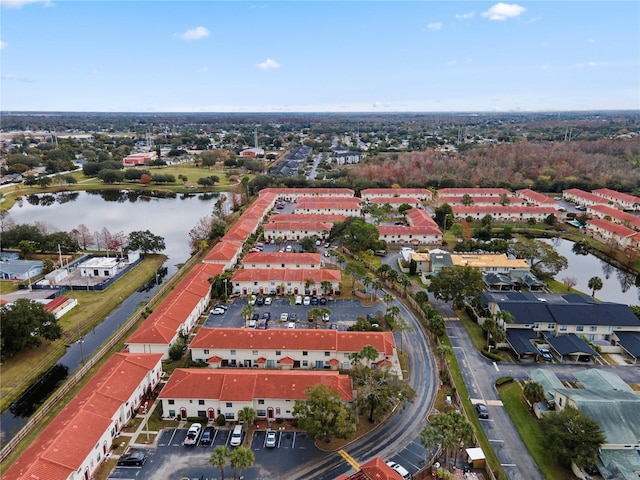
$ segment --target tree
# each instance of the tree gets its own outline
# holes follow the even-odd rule
[[[51,185],[52,181],[51,177],[47,176],[43,176],[39,177],[37,182],[38,184],[41,188],[45,188]]]
[[[522,239],[509,245],[509,252],[519,258],[523,258],[528,261],[532,271],[540,278],[550,278],[556,275],[560,271],[568,267],[568,260],[557,252],[552,246],[542,240],[532,239]]]
[[[463,414],[455,410],[450,412],[436,415],[432,420],[431,425],[440,432],[442,439],[442,446],[448,456],[449,451],[454,451],[456,460],[459,448],[462,444],[470,442],[473,438],[473,427]]]
[[[344,270],[344,274],[352,276],[352,280],[351,289],[354,290],[356,281],[363,278],[367,275],[368,271],[364,265],[358,261],[349,260]]]
[[[567,288],[567,292],[569,292],[578,282],[576,277],[564,277],[562,278],[562,282]]]
[[[210,457],[209,461],[211,465],[220,470],[221,475],[221,479],[224,479],[224,468],[231,453],[230,449],[227,446],[221,445],[216,447]]]
[[[364,219],[356,217],[350,217],[343,222],[336,222],[333,227],[330,234],[330,238],[341,240],[353,255],[370,249],[375,251],[379,246],[379,232],[376,226],[366,222]]]
[[[592,297],[596,296],[595,295],[595,292],[601,290],[603,287],[603,282],[601,278],[597,276],[590,278],[588,282],[588,288],[592,290]]]
[[[436,428],[430,426],[426,427],[420,432],[419,437],[421,445],[429,452],[432,448],[436,447],[440,444],[442,437],[440,433]]]
[[[477,298],[484,289],[484,284],[482,274],[479,270],[469,266],[453,266],[442,268],[438,275],[432,278],[429,290],[437,298],[447,302],[451,301],[453,305],[459,308],[463,305],[466,300]]]
[[[322,438],[325,442],[329,443],[332,437],[343,439],[348,438],[353,434],[355,430],[351,411],[347,404],[343,403],[339,393],[322,384],[308,387],[305,391],[307,400],[296,400],[293,410],[293,414],[298,420],[298,425],[316,440]]]
[[[234,478],[238,478],[241,474],[244,469],[250,468],[253,464],[255,460],[254,454],[250,448],[242,447],[238,447],[233,450],[229,456],[230,464],[235,470],[234,474]]]
[[[411,286],[411,281],[409,277],[408,276],[404,274],[400,274],[397,278],[397,282],[401,285],[403,286],[403,296],[406,297],[407,293],[407,289],[410,284]]]
[[[142,174],[140,177],[139,182],[141,185],[147,186],[152,183],[152,178],[150,175],[146,174]]]
[[[452,226],[454,217],[452,207],[447,203],[445,203],[435,209],[435,222],[443,229],[441,230],[445,231]]]
[[[358,400],[362,408],[368,410],[368,422],[373,423],[377,417],[382,416],[398,404],[413,400],[415,393],[409,385],[400,380],[397,376],[390,374],[389,369],[385,368],[380,368],[372,369],[367,366],[360,366],[355,368],[352,375],[354,385],[358,393]]]
[[[525,385],[523,391],[526,399],[532,404],[544,401],[546,397],[545,396],[545,392],[543,386],[539,382],[533,381],[528,381]]]
[[[353,352],[349,355],[349,359],[359,366],[364,359],[369,361],[364,365],[368,367],[370,363],[374,360],[378,358],[379,353],[377,349],[370,345],[366,345],[358,352]]]
[[[464,194],[462,197],[461,201],[464,206],[469,206],[474,204],[474,201],[470,194]]]
[[[94,245],[94,239],[88,227],[84,224],[80,224],[76,228],[71,230],[70,234],[75,240],[79,245],[82,250],[86,250],[90,247]]]
[[[140,251],[144,254],[151,252],[152,253],[156,253],[166,249],[165,242],[163,237],[152,234],[149,230],[143,231],[134,231],[129,234],[128,241],[129,250]]]
[[[0,307],[0,358],[4,359],[9,358],[24,350],[41,345],[43,339],[52,341],[61,337],[62,329],[54,315],[46,310],[42,304],[25,298],[16,299],[13,303]]]
[[[244,406],[238,413],[238,420],[242,423],[247,425],[251,424],[255,421],[257,417],[257,413],[255,409],[251,408],[252,407]]]
[[[311,237],[305,237],[300,240],[300,246],[303,251],[308,252],[314,252],[317,250],[315,244],[315,240]]]
[[[446,333],[446,324],[444,319],[439,313],[429,317],[428,324],[428,329],[435,337],[439,338]]]
[[[600,447],[606,441],[606,437],[597,422],[583,414],[575,408],[569,405],[559,412],[551,412],[540,419],[541,430],[545,432],[545,439],[547,447],[559,463],[564,466],[569,466],[572,460],[578,467],[588,467],[596,463]]]

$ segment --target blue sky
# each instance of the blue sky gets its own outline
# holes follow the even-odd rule
[[[242,112],[281,112],[526,111],[640,109],[640,1],[531,1],[527,2],[337,1],[80,1],[0,0],[0,110],[9,111]]]

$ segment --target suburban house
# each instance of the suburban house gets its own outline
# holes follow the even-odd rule
[[[608,202],[608,200],[601,196],[581,190],[582,189],[573,188],[571,189],[563,190],[563,199],[567,201],[572,202],[576,204],[584,206],[599,205],[606,205]]]
[[[124,167],[130,167],[145,166],[147,162],[151,162],[157,158],[157,153],[154,151],[150,152],[147,152],[130,154],[123,158],[122,163]]]
[[[615,222],[635,229],[640,230],[640,217],[632,214],[612,207],[608,205],[592,205],[587,208],[587,213],[593,217],[614,221]]]
[[[158,397],[161,403],[163,418],[175,418],[202,417],[212,421],[219,415],[223,415],[229,421],[236,421],[240,410],[246,407],[254,409],[258,418],[272,421],[279,418],[286,419],[294,418],[293,411],[296,400],[307,400],[306,389],[321,384],[339,393],[342,400],[347,403],[353,402],[354,396],[351,378],[336,371],[287,371],[271,370],[211,369],[193,368],[191,369],[176,369]]]
[[[279,294],[296,295],[309,289],[305,286],[312,282],[310,290],[314,296],[323,291],[322,282],[328,282],[329,287],[327,293],[332,294],[339,289],[341,270],[315,269],[251,268],[235,271],[232,277],[233,293],[242,295],[255,294]]]
[[[561,359],[567,358],[574,360],[581,356],[593,356],[597,355],[589,343],[598,346],[603,353],[619,353],[627,356],[635,362],[640,354],[638,341],[640,333],[640,320],[627,305],[605,302],[598,302],[588,296],[580,294],[554,294],[535,292],[485,292],[482,296],[482,305],[488,315],[498,319],[507,334],[507,341],[518,355],[537,354],[532,342],[539,339],[546,341],[553,353]],[[502,311],[509,312],[514,321],[508,323],[499,318]],[[530,350],[524,351],[523,346]]]
[[[270,241],[279,237],[285,241],[291,240],[296,241],[306,237],[317,237],[322,239],[327,238],[333,226],[331,222],[317,221],[307,221],[299,220],[283,221],[278,218],[264,225],[264,236],[266,241]]]
[[[544,384],[547,395],[552,394],[551,404],[556,411],[562,411],[568,406],[572,406],[588,417],[597,422],[605,436],[606,442],[599,448],[597,467],[604,480],[632,480],[637,478],[640,470],[640,401],[640,395],[614,373],[598,369],[589,369],[574,373],[579,386],[567,388],[552,372],[548,372]],[[540,375],[534,370],[531,375],[532,380],[539,381]]]
[[[547,206],[536,206],[500,205],[496,206],[480,205],[458,205],[452,206],[453,214],[457,220],[463,220],[470,216],[475,221],[479,221],[487,215],[492,216],[495,221],[508,221],[512,222],[534,220],[537,222],[542,222],[550,215],[556,215],[557,212],[555,208]]]
[[[590,219],[586,226],[587,232],[594,237],[596,237],[604,243],[609,245],[613,244],[623,248],[637,249],[640,242],[640,232],[617,223],[603,219]]]
[[[325,329],[284,329],[260,330],[245,328],[201,328],[190,345],[192,360],[214,368],[229,367],[293,369],[338,370],[349,370],[352,365],[351,354],[360,352],[365,345],[373,346],[378,352],[378,358],[371,360],[371,366],[375,368],[389,367],[391,374],[401,377],[402,373],[392,332],[362,332]]]
[[[640,198],[636,196],[619,192],[618,191],[606,188],[602,188],[600,189],[592,190],[592,193],[605,199],[610,203],[611,203],[617,208],[624,210],[638,210],[640,207]]]
[[[302,197],[297,199],[294,209],[295,213],[316,214],[337,214],[349,216],[361,216],[362,210],[361,203],[361,199],[356,197],[346,198],[324,198]]]
[[[354,151],[334,151],[331,157],[334,163],[338,165],[355,164],[360,163],[364,155],[360,152]]]
[[[410,245],[414,246],[427,245],[439,245],[442,241],[442,232],[438,227],[430,226],[414,226],[382,225],[378,227],[380,241],[383,240],[389,245]]]
[[[236,265],[243,249],[244,242],[235,240],[228,240],[224,241],[219,241],[207,254],[203,260],[203,263],[214,264],[218,264],[223,266],[225,270],[230,270]]]
[[[131,353],[161,353],[163,359],[169,358],[169,349],[178,339],[181,334],[188,334],[193,329],[203,312],[205,312],[209,304],[211,287],[208,279],[223,272],[223,266],[214,264],[198,264],[186,275],[176,287],[131,336],[124,342]]]
[[[259,252],[250,252],[244,257],[243,264],[243,268],[248,269],[319,269],[321,266],[321,253],[315,253]]]
[[[432,198],[432,193],[430,190],[421,188],[372,188],[368,189],[361,190],[361,197],[364,201],[389,200],[396,198],[414,199],[420,202],[427,201]],[[378,203],[386,203],[382,201]]]
[[[543,194],[530,189],[520,189],[515,192],[517,196],[525,200],[527,203],[539,206],[546,206],[551,207],[557,210],[560,208],[559,202]]]
[[[139,406],[144,403],[145,396],[151,393],[159,383],[162,373],[161,354],[150,354],[115,353],[107,362],[52,420],[11,467],[1,477],[6,480],[40,479],[55,480],[88,480],[93,477],[106,458],[117,435],[136,412]]]
[[[11,259],[6,261],[0,261],[0,279],[5,280],[20,280],[22,281],[31,279],[41,274],[43,270],[43,261],[27,260],[17,260]]]

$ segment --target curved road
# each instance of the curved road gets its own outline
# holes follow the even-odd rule
[[[347,452],[361,464],[377,455],[386,460],[395,455],[402,454],[404,450],[414,447],[419,433],[426,425],[426,417],[433,403],[437,390],[436,368],[426,335],[413,315],[401,302],[395,300],[391,303],[399,307],[402,316],[413,329],[413,332],[406,332],[401,344],[409,357],[410,371],[408,382],[416,392],[415,401],[407,404],[404,409],[394,413],[381,425],[367,434],[343,448]],[[349,472],[351,468],[335,451],[318,460],[296,467],[295,479],[334,479],[340,474]],[[399,334],[396,334],[396,340],[399,345]]]

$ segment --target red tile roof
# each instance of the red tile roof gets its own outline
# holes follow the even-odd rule
[[[279,363],[282,365],[292,365],[294,364],[294,360],[291,357],[287,356],[281,359]]]
[[[71,300],[67,297],[63,296],[59,296],[50,301],[44,305],[45,310],[49,312],[54,312],[54,311],[68,302]]]
[[[611,189],[605,188],[600,189],[592,190],[592,193],[600,196],[609,197],[613,199],[633,205],[634,204],[640,204],[640,198],[636,196],[616,191]]]
[[[359,471],[351,475],[342,475],[335,480],[402,480],[402,477],[390,467],[379,457],[375,457],[375,458],[361,465]]]
[[[538,204],[549,205],[557,205],[558,202],[547,196],[543,194],[530,189],[522,189],[515,191],[519,196],[524,197]]]
[[[637,231],[620,224],[603,219],[592,219],[588,221],[588,228],[591,229],[603,230],[611,233],[621,238],[625,238],[640,237],[640,232]]]
[[[425,211],[421,209],[415,208],[411,208],[406,214],[411,224],[416,227],[421,226],[433,226],[438,227],[438,226],[434,219]]]
[[[365,345],[371,345],[379,352],[387,356],[393,356],[395,348],[395,342],[392,332],[366,332],[344,331],[324,329],[274,329],[260,330],[240,328],[211,328],[203,327],[198,331],[189,348],[251,350],[301,350],[352,352],[360,352]]]
[[[259,194],[261,196],[268,193],[273,193],[279,196],[334,196],[338,195],[345,196],[354,196],[355,194],[354,190],[343,188],[267,188],[260,191]]]
[[[380,236],[387,235],[428,235],[441,236],[442,234],[441,230],[435,226],[418,226],[414,227],[410,226],[382,225],[377,227],[380,235]]]
[[[103,435],[112,424],[112,419],[154,368],[160,369],[161,354],[139,354],[115,353],[56,417],[49,424],[37,438],[8,470],[3,476],[3,480],[34,479],[59,480],[67,480],[73,472],[77,471]]]
[[[607,205],[592,205],[588,207],[588,212],[601,218],[607,216],[619,222],[623,222],[628,223],[636,228],[640,228],[640,217],[636,216],[632,214],[615,208]]]
[[[227,262],[234,258],[242,249],[243,245],[243,241],[236,241],[229,240],[218,242],[208,253],[202,262]]]
[[[361,190],[361,196],[364,197],[371,195],[403,196],[409,197],[416,196],[424,196],[431,197],[432,194],[430,190],[421,188],[372,188],[368,189]]]
[[[563,190],[563,196],[568,197],[572,197],[578,199],[584,199],[594,203],[595,204],[607,204],[608,200],[603,197],[575,188]]]
[[[272,268],[276,268],[277,265],[284,264],[288,266],[299,264],[314,264],[320,266],[321,260],[321,253],[306,253],[254,252],[249,252],[244,258],[242,263],[245,265],[250,264],[270,264]]]
[[[356,197],[351,198],[347,197],[343,198],[330,198],[302,197],[297,200],[295,207],[295,210],[313,209],[320,209],[327,210],[334,209],[338,210],[347,209],[360,209],[361,199]]]
[[[391,205],[396,204],[400,205],[405,203],[411,205],[418,203],[421,203],[421,200],[415,197],[377,197],[370,199],[369,203],[376,204],[380,204],[382,205],[387,204]]]
[[[492,195],[499,196],[503,194],[509,195],[512,193],[508,190],[503,188],[445,188],[437,190],[438,198],[442,196],[463,196],[466,194],[473,196],[474,195]]]
[[[231,240],[240,241],[244,242],[252,233],[254,233],[261,222],[261,220],[257,219],[244,219],[242,216],[229,230],[224,236],[221,240]]]
[[[268,223],[281,222],[295,222],[299,221],[301,222],[312,221],[333,223],[346,220],[347,216],[345,215],[319,213],[321,214],[290,213],[292,214],[281,214],[269,218]]]
[[[469,206],[459,205],[451,207],[455,215],[459,215],[479,213],[494,214],[504,214],[519,215],[520,213],[529,214],[556,214],[557,212],[553,207],[517,205],[512,206],[510,205],[471,205]]]
[[[305,389],[318,384],[322,384],[339,393],[343,401],[353,401],[353,391],[351,379],[348,375],[342,375],[335,371],[260,370],[224,369],[176,369],[160,394],[159,399],[218,399],[222,401],[251,401],[255,399],[306,399]]]
[[[329,222],[313,221],[298,221],[294,220],[290,221],[281,221],[278,217],[276,220],[265,224],[264,229],[265,232],[274,231],[295,231],[300,232],[304,231],[317,232],[321,232],[325,231],[329,232],[332,228],[333,224]]]

